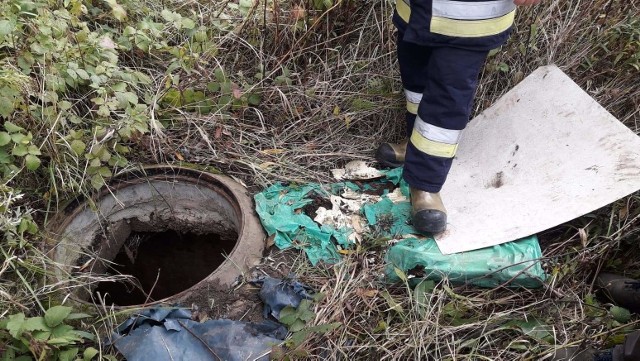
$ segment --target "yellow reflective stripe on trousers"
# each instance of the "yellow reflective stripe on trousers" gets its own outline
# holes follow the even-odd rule
[[[406,104],[406,108],[408,112],[414,115],[417,115],[419,104],[417,103],[413,103],[409,101],[407,101]]]
[[[455,155],[459,144],[450,144],[438,142],[427,139],[420,135],[420,133],[414,130],[410,138],[411,143],[420,151],[426,154],[434,156],[448,158],[453,158]]]
[[[407,89],[404,90],[404,91],[407,102],[407,111],[412,114],[416,115],[418,111],[419,103],[420,103],[422,98],[422,94],[421,93],[413,92]]]
[[[510,28],[513,23],[515,15],[515,10],[505,15],[494,19],[480,20],[457,20],[440,17],[432,17],[431,21],[430,30],[433,33],[449,36],[460,37],[478,37],[495,35],[503,32]],[[400,0],[398,2],[404,2]]]
[[[410,15],[411,11],[410,6],[403,0],[396,0],[396,9],[399,16],[407,23],[409,22]]]

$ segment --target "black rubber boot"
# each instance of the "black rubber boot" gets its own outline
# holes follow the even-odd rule
[[[640,313],[640,281],[611,273],[600,273],[596,278],[596,284],[601,290],[601,294],[612,303],[625,308],[636,313]]]
[[[391,143],[382,143],[378,148],[375,155],[376,160],[382,165],[386,167],[395,168],[403,166],[405,159],[405,155],[408,139],[402,142],[397,144]]]
[[[445,231],[447,222],[447,217],[446,210],[438,193],[431,193],[417,189],[411,187],[412,221],[413,227],[421,233],[432,234],[440,233]]]
[[[444,232],[446,230],[446,226],[447,218],[446,213],[440,211],[434,210],[422,210],[415,213],[412,217],[412,223],[413,227],[421,233],[430,234],[430,235]]]

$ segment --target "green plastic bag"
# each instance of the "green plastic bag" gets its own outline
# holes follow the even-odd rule
[[[435,280],[446,278],[453,283],[469,283],[483,287],[494,287],[507,283],[511,287],[517,287],[536,288],[541,286],[546,277],[539,260],[542,252],[536,235],[523,239],[477,250],[455,254],[443,255],[439,250],[435,241],[431,238],[427,239],[407,238],[390,247],[386,255],[387,264],[385,274],[389,281],[396,282],[410,274],[409,269],[420,274],[415,278],[423,278]]]

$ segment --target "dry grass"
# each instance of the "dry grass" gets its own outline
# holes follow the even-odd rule
[[[389,20],[393,7],[384,1],[364,2],[346,1],[326,12],[312,12],[304,28],[295,30],[293,13],[283,5],[264,17],[259,8],[237,33],[220,38],[221,54],[210,60],[210,64],[222,64],[232,77],[239,73],[249,74],[261,63],[267,75],[257,86],[264,100],[258,107],[239,111],[226,118],[216,114],[202,117],[185,116],[184,124],[171,130],[153,155],[158,159],[170,159],[177,151],[189,161],[212,165],[239,179],[254,191],[277,181],[331,181],[328,170],[354,159],[372,160],[372,152],[381,140],[399,139],[404,134],[402,97],[394,50],[394,30]],[[316,323],[342,322],[343,327],[324,336],[313,337],[291,354],[312,359],[536,360],[548,358],[556,347],[586,343],[606,347],[616,342],[639,322],[635,318],[627,325],[613,323],[605,305],[584,303],[594,291],[592,281],[596,271],[606,269],[637,275],[640,216],[640,196],[634,195],[603,209],[540,235],[544,256],[543,262],[550,278],[542,290],[514,290],[503,287],[489,290],[440,282],[432,292],[419,295],[404,285],[389,287],[382,282],[382,253],[377,252],[350,255],[339,265],[311,268],[303,263],[291,266],[308,282],[327,295],[317,307]],[[519,13],[516,30],[509,43],[487,61],[477,96],[476,112],[483,110],[538,66],[557,64],[634,132],[639,130],[640,80],[638,65],[640,24],[633,18],[640,10],[633,2],[598,0],[594,2],[555,0]],[[290,85],[275,84],[286,68],[290,71]],[[201,69],[204,82],[213,79],[213,69]],[[387,288],[394,302],[382,296]]]
[[[369,159],[376,140],[400,134],[403,107],[396,76],[392,31],[387,20],[392,9],[381,1],[370,6],[353,9],[339,7],[325,15],[315,28],[306,32],[292,29],[290,14],[282,8],[279,19],[290,23],[264,25],[258,18],[254,24],[245,26],[246,29],[258,28],[263,34],[258,45],[252,46],[240,36],[228,35],[220,39],[221,56],[211,59],[210,64],[222,64],[232,80],[240,82],[237,73],[253,74],[258,64],[263,64],[267,76],[258,86],[264,100],[258,107],[237,112],[230,118],[224,118],[217,114],[194,118],[186,118],[186,126],[171,130],[168,136],[171,147],[162,147],[169,156],[176,151],[189,155],[186,159],[193,162],[211,164],[241,179],[255,190],[276,181],[329,181],[329,169],[344,161],[356,158]],[[284,67],[289,70],[290,85],[279,84],[274,79],[283,74]],[[214,80],[213,68],[201,70],[204,82]],[[364,29],[361,22],[351,22],[352,17],[368,23]],[[157,154],[159,159],[167,154]]]
[[[640,207],[637,195],[541,235],[549,281],[542,290],[481,289],[442,282],[430,294],[418,295],[406,286],[390,288],[381,281],[382,253],[352,255],[339,265],[313,269],[303,265],[295,268],[303,278],[327,295],[317,309],[316,323],[342,322],[343,327],[325,336],[311,338],[292,355],[314,359],[538,360],[549,356],[556,347],[586,343],[605,347],[615,342],[636,325],[635,319],[628,326],[613,323],[605,305],[584,303],[593,290],[593,272],[602,269],[624,270],[638,264],[637,247]],[[392,8],[384,2],[374,2],[351,9],[349,3],[322,15],[314,24],[301,33],[293,33],[286,9],[280,9],[279,23],[257,21],[244,29],[258,27],[262,33],[259,46],[251,46],[235,37],[221,40],[230,51],[215,61],[225,65],[233,58],[233,72],[247,71],[258,62],[277,77],[285,66],[291,71],[292,85],[282,87],[267,80],[260,84],[264,100],[258,108],[224,120],[212,116],[191,120],[169,141],[173,149],[189,149],[193,161],[211,164],[240,179],[254,190],[277,181],[330,181],[328,169],[356,158],[369,160],[378,141],[398,138],[404,134],[402,119],[403,112],[390,17]],[[638,132],[640,93],[638,72],[631,59],[615,60],[620,51],[637,51],[638,29],[625,28],[639,11],[637,5],[622,1],[549,1],[542,6],[520,12],[516,31],[510,42],[486,64],[478,94],[476,111],[481,111],[538,66],[555,63],[630,128]],[[398,306],[393,306],[382,294],[387,288]],[[534,330],[515,322],[540,323]],[[500,63],[508,64],[508,71],[497,70]],[[365,100],[365,110],[353,105]]]
[[[263,97],[258,107],[237,109],[229,114],[215,113],[204,116],[184,112],[182,121],[140,140],[141,161],[166,162],[185,161],[213,166],[245,183],[253,192],[278,181],[332,181],[328,170],[354,159],[373,160],[372,153],[379,141],[398,139],[404,135],[404,104],[395,56],[394,30],[390,21],[392,4],[380,1],[343,1],[326,11],[308,10],[304,19],[287,2],[275,2],[266,9],[259,1],[247,18],[237,18],[235,31],[221,33],[216,40],[219,52],[202,57],[195,71],[187,77],[193,87],[204,87],[215,78],[215,70],[221,65],[230,79],[240,84],[263,67],[264,78],[253,87]],[[301,257],[291,266],[302,279],[327,295],[316,307],[316,324],[340,322],[343,326],[328,334],[310,338],[294,352],[309,359],[540,360],[561,345],[588,343],[606,347],[638,323],[635,317],[627,326],[613,323],[605,305],[587,305],[587,295],[593,294],[592,274],[601,269],[627,272],[630,276],[640,277],[638,243],[640,231],[640,196],[636,194],[598,211],[540,235],[545,268],[551,277],[542,290],[483,289],[440,282],[430,293],[421,294],[404,285],[388,286],[382,281],[382,252],[368,252],[347,256],[340,265],[311,268]],[[640,131],[640,80],[639,71],[640,23],[635,19],[640,9],[632,1],[614,0],[577,1],[549,0],[541,6],[519,12],[516,30],[510,42],[487,62],[478,92],[475,111],[480,112],[538,66],[555,63],[631,129]],[[193,9],[204,17],[222,13],[224,2],[174,3]],[[8,299],[20,305],[29,304],[29,294],[17,293]],[[112,310],[102,310],[106,326],[114,323]],[[157,76],[158,88],[162,88],[162,75]],[[290,80],[288,84],[281,83],[283,74]],[[11,261],[18,261],[20,255],[11,255]],[[302,7],[310,1],[295,1]]]
[[[253,87],[261,93],[263,100],[259,106],[235,111],[230,117],[219,114],[204,116],[185,115],[185,124],[172,129],[165,144],[152,147],[155,160],[173,160],[176,151],[188,161],[213,165],[241,179],[255,190],[277,181],[329,181],[327,170],[346,161],[359,158],[368,160],[379,141],[402,137],[403,131],[403,102],[396,64],[393,27],[389,20],[393,7],[385,2],[372,2],[368,7],[351,0],[325,13],[317,12],[302,30],[295,28],[291,10],[278,6],[278,17],[268,10],[264,18],[256,8],[253,21],[247,19],[236,33],[226,34],[218,40],[220,51],[216,57],[202,58],[202,66],[193,82],[202,86],[214,79],[214,70],[221,65],[232,80],[240,83],[260,66],[264,68],[264,79]],[[620,50],[606,48],[601,44],[611,44],[630,52],[637,51],[637,21],[633,29],[616,41],[613,34],[632,21],[636,6],[630,3],[601,1],[585,6],[579,2],[555,1],[520,13],[515,34],[503,50],[488,60],[478,91],[476,113],[487,107],[525,76],[539,66],[553,63],[558,65],[607,108],[635,131],[638,126],[638,108],[640,92],[637,86],[637,70],[622,61],[612,64]],[[284,74],[285,68],[290,73],[288,86],[278,83],[276,78]],[[507,64],[508,71],[498,70],[498,64]],[[200,9],[204,14],[218,10]]]

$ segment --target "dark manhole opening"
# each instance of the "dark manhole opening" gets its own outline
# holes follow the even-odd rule
[[[135,281],[100,281],[93,292],[96,299],[102,299],[105,304],[114,304],[120,306],[138,305],[170,297],[188,289],[204,279],[225,261],[225,257],[231,253],[237,241],[237,234],[226,234],[222,235],[213,233],[205,234],[185,233],[172,230],[161,232],[132,232],[121,248],[110,266],[109,274],[114,275],[120,274],[133,276]]]

